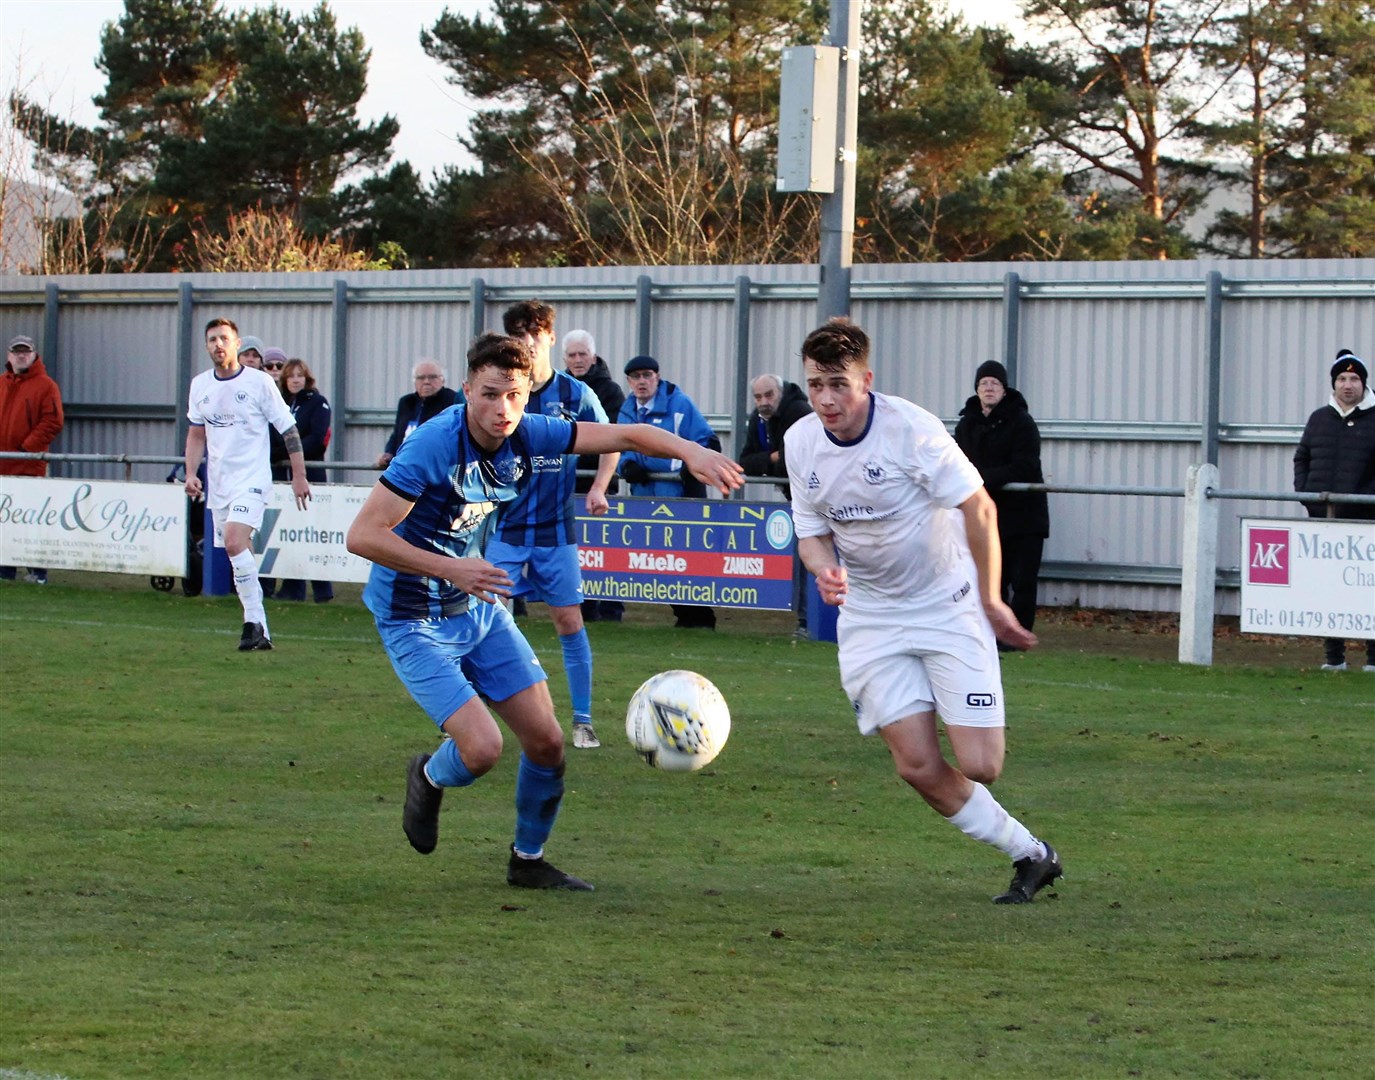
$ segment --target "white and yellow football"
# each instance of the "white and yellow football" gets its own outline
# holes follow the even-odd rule
[[[670,670],[654,675],[643,683],[631,698],[626,719],[627,736],[633,748],[651,766],[665,771],[680,772],[698,770],[715,759],[727,741],[732,726],[729,708],[716,686],[702,675],[688,670]]]

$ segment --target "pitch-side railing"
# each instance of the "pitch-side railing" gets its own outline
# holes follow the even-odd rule
[[[1221,500],[1255,500],[1325,504],[1332,518],[1340,505],[1375,505],[1375,496],[1325,492],[1300,493],[1221,488],[1219,469],[1211,464],[1190,465],[1184,488],[1117,485],[1032,484],[1012,483],[1003,490],[1050,493],[1179,498],[1185,499],[1182,552],[1179,663],[1211,666],[1218,576],[1218,530]],[[124,464],[126,481],[130,479],[133,465],[145,464],[181,465],[185,459],[174,455],[67,454],[0,452],[0,459]],[[310,467],[331,470],[378,471],[375,462],[310,462]],[[751,476],[748,483],[781,486],[787,481],[782,478]],[[650,474],[655,479],[673,479],[672,474]],[[594,476],[592,471],[580,471],[580,476]]]

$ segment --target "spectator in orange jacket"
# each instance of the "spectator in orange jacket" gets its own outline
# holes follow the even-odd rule
[[[60,392],[56,382],[47,374],[32,337],[18,334],[9,341],[5,372],[0,378],[0,452],[46,453],[64,426],[64,416]],[[0,459],[0,475],[41,477],[47,475],[47,463],[39,460]],[[46,568],[29,567],[28,580],[37,584],[47,584]],[[16,567],[0,565],[0,579],[15,580]]]

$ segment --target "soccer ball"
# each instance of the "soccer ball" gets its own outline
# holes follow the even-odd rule
[[[656,674],[642,684],[631,699],[626,720],[627,737],[638,754],[651,766],[666,771],[681,772],[699,769],[713,760],[727,741],[731,725],[729,709],[718,689],[705,677],[688,670],[671,670]]]

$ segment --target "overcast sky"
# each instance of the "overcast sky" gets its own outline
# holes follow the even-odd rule
[[[388,113],[397,117],[402,129],[393,144],[395,160],[408,160],[424,176],[447,164],[467,165],[471,162],[455,138],[465,127],[473,107],[445,80],[446,68],[429,58],[418,44],[421,29],[432,27],[444,10],[477,12],[488,6],[485,0],[335,0],[329,3],[341,26],[357,26],[372,52],[367,93],[359,107],[362,120],[373,121]],[[58,114],[89,124],[99,118],[90,98],[104,88],[104,77],[93,67],[103,23],[117,21],[124,9],[121,0],[0,0],[0,87],[6,92],[20,80],[34,99],[49,102]],[[1007,24],[1016,18],[1018,0],[956,0],[950,4],[972,24]],[[299,14],[315,8],[316,0],[278,0],[279,5]],[[249,0],[222,0],[227,8],[264,6]]]

